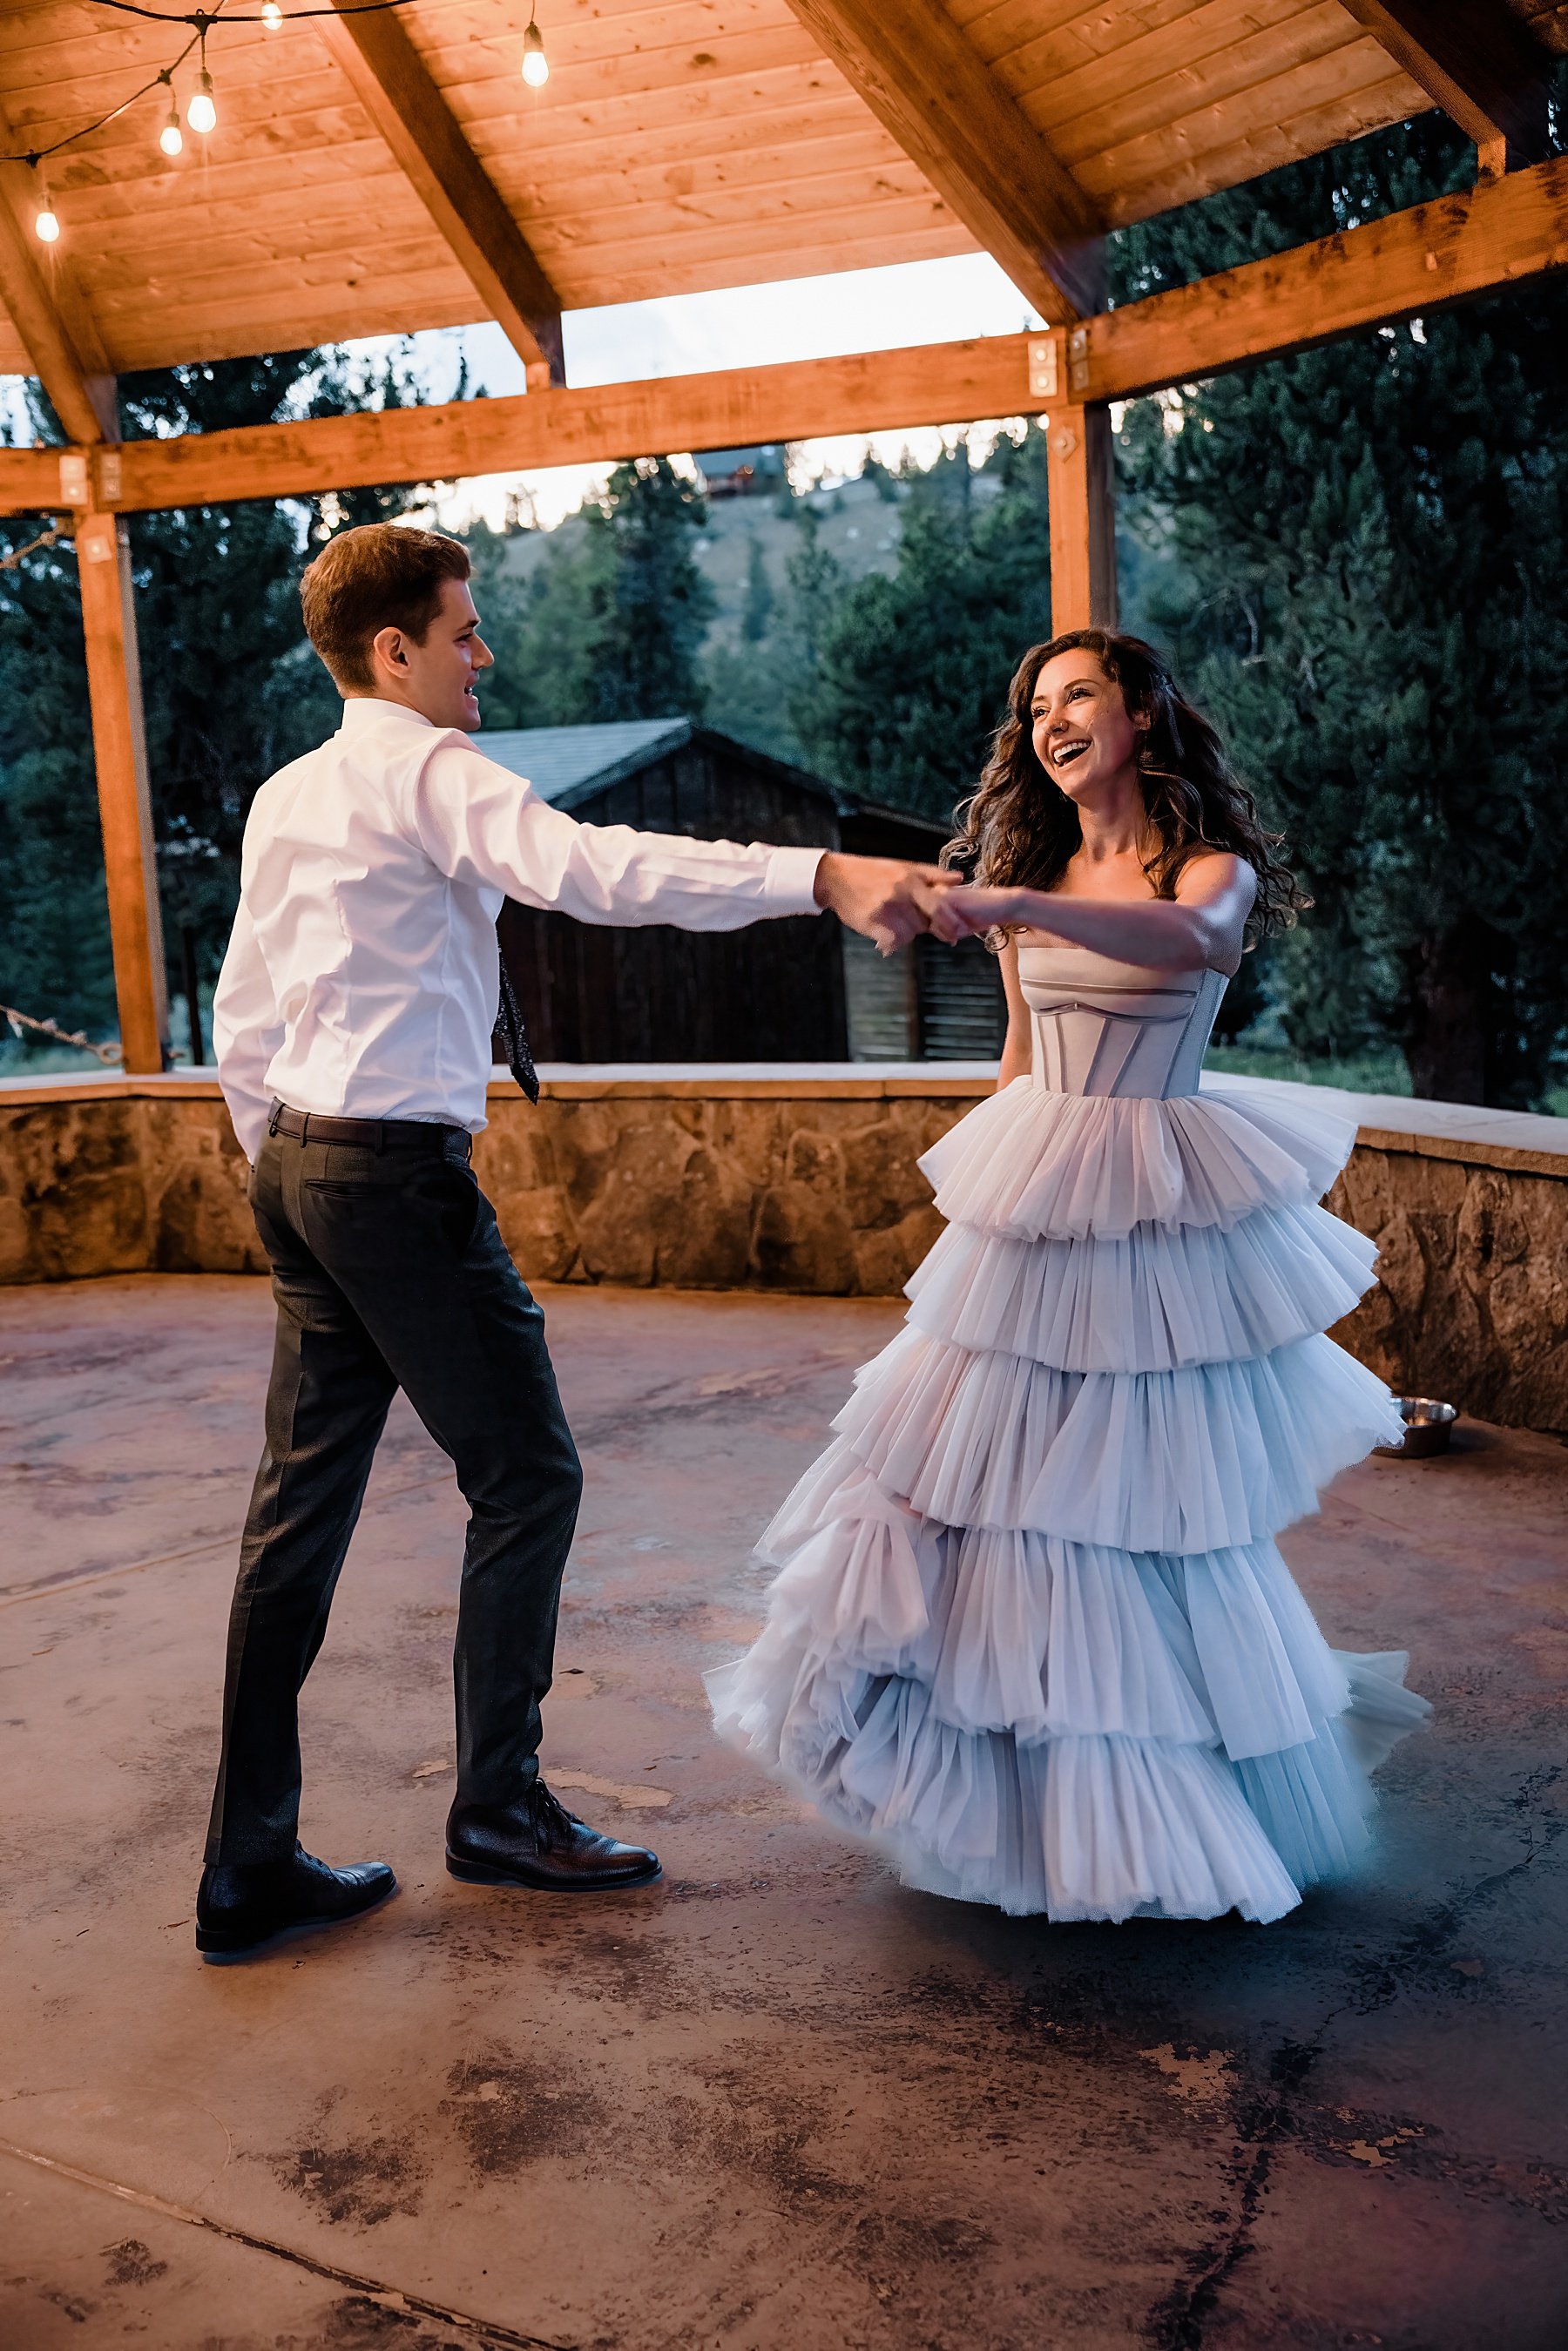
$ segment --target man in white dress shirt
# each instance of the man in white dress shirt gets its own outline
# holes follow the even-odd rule
[[[379,525],[340,533],[304,574],[307,632],[345,698],[341,731],[260,788],[246,829],[239,909],[214,1004],[219,1081],[252,1168],[251,1201],[273,1268],[278,1322],[265,1430],[231,1618],[221,1758],[197,1911],[197,1947],[214,1960],[242,1959],[282,1934],[359,1917],[395,1889],[386,1864],[332,1870],[300,1849],[298,1693],[318,1651],[386,1412],[399,1386],[452,1460],[470,1509],[456,1635],[457,1786],[447,1830],[447,1867],[469,1882],[560,1888],[636,1885],[658,1874],[656,1855],[596,1834],[560,1807],[538,1776],[539,1707],[550,1681],[559,1591],[580,1493],[580,1468],[557,1393],[539,1311],[511,1263],[469,1165],[472,1135],[483,1128],[499,981],[496,918],[505,896],[596,923],[720,929],[826,907],[888,948],[925,929],[949,876],[886,861],[580,826],[473,747],[478,674],[489,666],[460,544],[434,534]]]

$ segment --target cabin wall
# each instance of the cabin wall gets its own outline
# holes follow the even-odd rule
[[[841,928],[833,918],[805,916],[765,920],[731,933],[692,933],[664,925],[632,930],[592,926],[508,904],[502,921],[503,942],[537,1060],[567,1062],[779,1061],[840,1061],[848,1056]],[[682,747],[573,807],[580,821],[711,839],[761,840],[785,846],[838,848],[839,821],[830,797],[804,792],[759,761],[756,765],[699,740]]]

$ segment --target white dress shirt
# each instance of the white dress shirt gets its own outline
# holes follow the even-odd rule
[[[464,731],[440,729],[403,705],[372,697],[347,700],[340,732],[270,778],[256,794],[245,831],[239,909],[214,999],[213,1035],[220,1083],[246,1156],[256,1157],[275,1097],[298,1110],[360,1118],[439,1121],[476,1133],[482,1130],[499,982],[496,919],[505,897],[604,925],[672,924],[689,930],[730,931],[760,917],[811,913],[821,850],[737,845],[578,823],[481,752]]]

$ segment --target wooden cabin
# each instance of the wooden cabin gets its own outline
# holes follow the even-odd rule
[[[925,938],[888,959],[831,917],[768,919],[731,934],[696,934],[661,925],[633,930],[592,926],[508,902],[500,925],[503,946],[537,1060],[548,1062],[985,1060],[999,1053],[1006,1016],[996,960],[976,941],[953,950]],[[542,796],[582,822],[935,861],[946,837],[946,827],[877,805],[682,716],[562,727],[485,732],[484,752],[529,781]]]

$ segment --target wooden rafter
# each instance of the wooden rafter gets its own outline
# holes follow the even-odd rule
[[[1358,328],[1422,313],[1568,266],[1568,157],[1112,311],[1070,329],[506,399],[484,400],[132,442],[107,455],[0,449],[0,510],[29,511],[74,500],[60,475],[73,462],[105,510],[142,510],[234,498],[295,496],[385,481],[420,481],[560,464],[1028,413],[1124,399],[1316,344]]]
[[[907,156],[919,165],[956,214],[1045,319],[1075,320],[1099,310],[1103,301],[1103,223],[1095,207],[937,0],[788,0],[790,6]]]
[[[78,294],[66,257],[39,243],[31,227],[38,193],[26,163],[0,162],[0,298],[63,427],[75,442],[90,444],[118,438],[113,378],[88,308]]]
[[[526,363],[530,387],[564,383],[560,302],[549,278],[487,175],[442,92],[392,10],[352,10],[352,0],[334,0],[335,6],[353,12],[315,20],[317,31],[423,204],[481,300]]]
[[[1552,60],[1501,0],[1341,0],[1349,14],[1371,31],[1389,55],[1478,145],[1485,170],[1511,170],[1543,161],[1549,151],[1545,70]]]

